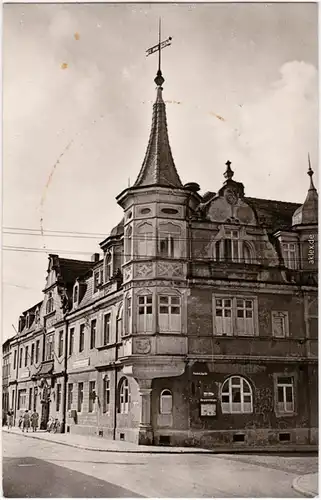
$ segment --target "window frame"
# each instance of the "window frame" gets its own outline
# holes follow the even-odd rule
[[[274,409],[276,417],[291,417],[297,414],[296,406],[297,404],[297,375],[295,372],[283,373],[273,373],[274,385]],[[286,388],[291,387],[292,403],[292,409],[286,410],[286,406],[287,401],[279,402],[279,390],[282,386],[282,390],[283,396],[287,397]],[[293,384],[285,383],[280,383],[278,379],[291,379]],[[282,402],[284,405],[284,409],[281,409]]]
[[[136,295],[137,307],[137,331],[148,332],[153,332],[153,328],[154,294],[151,292],[145,293],[141,293]],[[140,316],[144,316],[142,320],[140,320]],[[148,312],[149,308],[152,311]]]
[[[60,330],[58,334],[58,357],[59,357],[63,356],[64,344],[64,331],[62,330]]]
[[[234,374],[229,376],[224,380],[220,389],[220,398],[221,410],[222,414],[226,415],[243,414],[252,414],[254,406],[253,401],[253,387],[250,381],[246,378],[238,374]],[[233,389],[239,389],[240,397],[240,401],[233,401]],[[250,405],[249,409],[245,411],[244,405],[246,404]],[[229,398],[229,402],[223,402],[223,398],[227,397]],[[250,402],[244,400],[244,397],[250,397]],[[239,385],[235,381],[233,384],[233,379],[239,379]],[[249,392],[244,390],[244,385],[249,388]],[[228,385],[228,390],[223,391],[226,384]],[[239,407],[233,406],[237,404],[239,405],[240,411],[235,409]]]
[[[298,253],[297,242],[282,240],[281,241],[281,245],[282,255],[285,267],[295,270],[298,266]],[[291,251],[290,248],[292,245],[293,249]]]
[[[136,247],[136,257],[139,259],[148,259],[154,256],[155,250],[155,245],[153,245],[154,241],[155,241],[154,236],[154,228],[151,222],[143,221],[137,228],[137,235],[135,239],[136,241],[135,245]],[[143,228],[150,228],[150,230],[143,231],[142,232]]]
[[[103,410],[102,408],[103,413],[108,414],[110,410],[111,383],[109,376],[105,375],[103,379]]]
[[[289,315],[288,311],[272,310],[271,313],[271,326],[272,334],[273,338],[280,339],[289,337]],[[282,314],[283,318],[282,325],[283,334],[282,335],[278,335],[275,327],[275,318],[280,318]]]
[[[119,387],[119,413],[124,414],[128,414],[130,409],[131,397],[130,386],[129,381],[127,377],[123,377],[120,382]]]
[[[173,293],[160,293],[157,295],[158,309],[158,323],[160,331],[181,333],[182,325],[182,299],[181,295]],[[175,328],[175,318],[179,317],[177,328]],[[166,327],[162,326],[165,324],[165,316],[167,316],[167,323]],[[161,309],[164,309],[167,308],[169,312],[161,312]],[[179,309],[178,313],[174,312],[173,313],[173,309]],[[174,303],[173,299],[177,300],[179,303]],[[164,299],[168,299],[168,303],[165,303]]]
[[[84,352],[85,348],[85,331],[86,325],[85,323],[81,323],[79,327],[79,342],[78,346],[79,348],[79,353],[80,353]]]
[[[258,307],[258,300],[256,296],[243,294],[237,295],[218,294],[212,293],[212,310],[213,332],[213,336],[226,337],[239,337],[250,338],[259,336]],[[220,332],[216,318],[231,317],[230,323],[231,329],[227,332]],[[243,332],[238,324],[242,318],[238,316],[238,312],[242,309],[245,313],[244,320],[249,319],[252,319],[252,325],[247,334],[245,331],[247,323],[244,321],[244,327]],[[231,316],[226,316],[222,315],[217,315],[217,310],[231,310]],[[231,306],[225,308],[217,305],[217,301],[221,300],[223,305],[227,301],[231,301]],[[252,314],[252,318],[246,317],[246,311],[251,311]],[[237,305],[237,301],[243,300],[243,308]],[[246,307],[246,301],[252,302],[252,307]]]
[[[78,413],[82,413],[83,412],[84,398],[84,382],[78,382],[77,392],[78,396],[77,401],[77,411]]]
[[[53,292],[49,290],[46,305],[46,314],[50,314],[51,313],[54,311],[54,305]]]
[[[111,332],[112,320],[112,316],[111,311],[106,313],[103,316],[103,325],[102,346],[106,346],[110,344],[111,342]]]
[[[69,331],[69,335],[68,350],[69,356],[72,356],[74,353],[75,335],[75,327],[70,327]]]
[[[97,318],[93,318],[91,321],[90,328],[90,350],[94,349],[96,348],[97,334]]]
[[[67,410],[71,410],[72,409],[73,401],[73,395],[74,383],[68,383],[67,396]]]
[[[96,412],[96,381],[92,381],[94,380],[90,381],[89,382],[88,401],[88,411],[89,413],[93,413]],[[95,398],[93,398],[93,393],[95,394]]]
[[[60,407],[62,399],[62,384],[60,383],[58,383],[56,387],[56,411],[58,412],[60,411]]]
[[[160,392],[159,401],[159,414],[162,415],[172,415],[173,413],[173,394],[171,390],[166,388]],[[164,398],[166,400],[165,398],[170,398],[170,410],[166,411],[164,411]],[[169,393],[170,394],[165,394],[165,393]]]
[[[157,256],[161,258],[168,259],[182,258],[182,250],[180,245],[180,241],[183,241],[182,234],[182,228],[181,226],[170,221],[165,222],[159,222],[158,226],[157,247]],[[162,244],[166,244],[164,248],[162,248]]]

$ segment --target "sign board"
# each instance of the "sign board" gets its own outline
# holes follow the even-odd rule
[[[200,412],[201,416],[216,416],[217,410],[217,399],[215,398],[201,398],[200,401]]]
[[[90,363],[90,362],[89,358],[83,358],[85,359],[81,359],[74,361],[73,365],[73,368],[79,368],[88,366]]]

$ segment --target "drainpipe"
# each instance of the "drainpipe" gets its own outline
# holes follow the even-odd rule
[[[68,326],[69,324],[67,319],[66,321],[66,330],[65,339],[64,360],[64,386],[63,393],[64,395],[62,403],[62,427],[61,432],[64,433],[66,432],[66,421],[67,401],[67,384],[68,378],[67,369],[67,365],[68,357],[67,359],[68,351]]]

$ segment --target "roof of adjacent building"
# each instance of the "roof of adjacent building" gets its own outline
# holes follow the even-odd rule
[[[68,285],[74,284],[75,280],[78,278],[84,277],[97,263],[97,262],[77,260],[72,259],[62,258],[58,256],[53,256],[55,257],[54,266],[61,277],[65,285],[68,287]]]
[[[295,211],[300,207],[300,203],[287,202],[249,197],[245,197],[244,199],[256,213],[259,223],[264,225],[272,232],[289,229],[292,227],[292,217]]]
[[[183,186],[175,166],[169,142],[166,114],[166,107],[162,97],[162,87],[158,86],[156,100],[153,106],[152,125],[146,153],[141,169],[133,187],[156,185],[182,188]]]

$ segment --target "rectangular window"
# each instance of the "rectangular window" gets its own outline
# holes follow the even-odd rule
[[[104,316],[104,321],[103,340],[103,345],[106,345],[110,343],[111,325],[111,314],[109,313]]]
[[[94,293],[98,291],[100,284],[100,271],[96,271],[94,274]]]
[[[11,408],[13,409],[15,405],[15,390],[12,390],[12,395]]]
[[[284,261],[285,266],[291,269],[296,269],[296,244],[294,243],[282,243],[282,250]]]
[[[103,411],[104,413],[108,413],[110,408],[110,379],[106,378],[104,378],[103,383]]]
[[[20,353],[19,364],[19,368],[23,367],[22,366],[23,350],[23,348],[20,348]]]
[[[33,399],[33,411],[36,411],[37,403],[37,394],[36,390],[34,390]]]
[[[126,331],[129,335],[131,333],[132,325],[132,301],[131,297],[127,297],[126,301],[127,311],[127,320]]]
[[[288,312],[286,311],[272,311],[272,335],[275,337],[280,338],[284,338],[288,336]]]
[[[33,345],[32,343],[31,350],[31,358],[30,362],[32,366],[34,362],[35,347],[34,343]]]
[[[153,310],[152,299],[152,295],[147,295],[143,296],[138,296],[138,328],[139,332],[152,331]]]
[[[70,357],[73,353],[74,347],[74,337],[75,329],[73,328],[71,328],[69,334],[70,335],[69,340],[69,355]]]
[[[159,326],[161,331],[171,331],[180,332],[181,328],[181,302],[179,296],[168,296],[159,296]]]
[[[58,357],[61,357],[63,354],[63,349],[64,341],[63,337],[64,333],[65,332],[61,331],[59,333],[58,351]]]
[[[26,409],[26,389],[22,389],[18,391],[18,409]]]
[[[73,402],[73,385],[74,384],[70,383],[68,385],[68,393],[67,406],[67,410],[71,410]]]
[[[56,391],[56,411],[59,412],[61,403],[61,384],[57,384]]]
[[[91,412],[95,411],[95,401],[96,397],[95,386],[95,381],[90,381],[89,384],[89,407],[88,411]]]
[[[40,342],[38,339],[36,342],[35,360],[35,363],[38,363],[39,359],[40,349]]]
[[[25,359],[24,366],[26,367],[28,363],[28,359],[29,351],[28,353],[29,349],[29,346],[26,346],[25,349]]]
[[[79,413],[82,412],[83,404],[83,382],[79,383],[78,384],[78,411]]]
[[[91,321],[91,325],[90,342],[90,349],[94,349],[96,345],[96,331],[97,321],[98,320],[94,319]]]
[[[32,397],[33,389],[31,388],[29,388],[29,393],[28,408],[30,411],[32,408]]]
[[[17,350],[14,351],[14,356],[13,369],[16,369],[17,359]]]
[[[240,240],[238,231],[234,230],[225,230],[225,233],[226,239],[224,239],[224,259],[228,261],[237,262],[241,261],[240,260]]]
[[[83,352],[84,350],[85,331],[85,324],[81,324],[80,326],[79,343],[79,352]]]
[[[48,335],[46,339],[46,360],[50,360],[54,359],[54,335],[52,334],[50,335]]]
[[[277,376],[277,412],[283,414],[290,413],[294,413],[294,382],[292,376]]]
[[[229,336],[235,335],[244,336],[254,336],[255,323],[254,321],[255,311],[254,307],[255,305],[254,300],[249,298],[231,298],[215,297],[213,306],[214,310],[214,330],[216,335]]]

